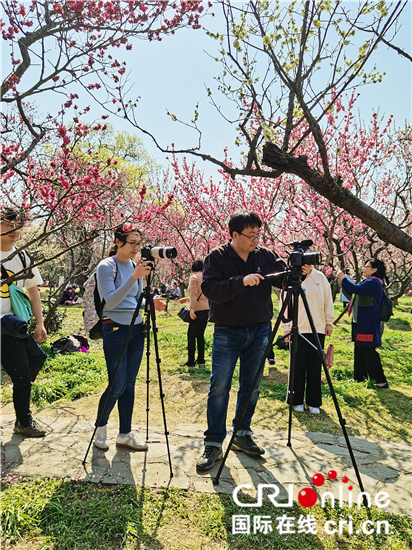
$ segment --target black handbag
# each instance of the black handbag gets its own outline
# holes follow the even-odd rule
[[[187,306],[183,306],[177,314],[184,322],[190,322],[191,318],[190,317],[190,310]]]

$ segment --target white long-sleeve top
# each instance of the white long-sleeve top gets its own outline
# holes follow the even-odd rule
[[[316,330],[319,334],[325,334],[325,328],[327,324],[332,324],[334,320],[334,308],[330,284],[324,274],[314,268],[310,272],[302,283],[302,287],[305,291],[310,310]],[[299,297],[298,327],[300,333],[312,333],[302,299]],[[285,333],[291,331],[292,322],[282,324]]]

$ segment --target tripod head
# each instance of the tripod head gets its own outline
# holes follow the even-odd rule
[[[302,272],[302,267],[292,266],[281,272],[277,273],[270,274],[264,275],[264,280],[271,280],[281,276],[283,276],[286,284],[285,286],[301,286],[303,273]]]

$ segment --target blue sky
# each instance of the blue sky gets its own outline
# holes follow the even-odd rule
[[[182,149],[196,146],[198,137],[194,131],[171,120],[166,113],[167,109],[183,120],[190,120],[193,116],[193,108],[199,103],[199,125],[202,130],[202,151],[222,159],[224,146],[229,146],[229,156],[236,158],[239,150],[234,144],[236,133],[235,128],[223,120],[207,98],[206,87],[216,88],[214,78],[222,69],[213,59],[217,53],[218,42],[210,38],[201,30],[181,29],[173,36],[167,37],[160,42],[135,41],[132,52],[125,57],[130,73],[130,81],[134,83],[131,95],[140,97],[136,114],[140,125],[153,133],[162,146],[166,147],[173,142],[177,148]],[[374,61],[380,70],[387,73],[382,83],[359,88],[360,97],[356,104],[361,118],[367,122],[375,110],[386,118],[393,113],[397,125],[403,125],[406,119],[411,124],[411,85],[412,63],[382,45],[375,54]],[[160,152],[149,138],[137,133],[126,121],[112,116],[108,120],[116,129],[136,133],[142,139],[150,155],[165,165],[165,155]],[[412,7],[410,2],[403,14],[402,27],[394,42],[411,54],[411,21]],[[54,94],[43,94],[38,101],[39,108],[42,112],[59,110],[58,96]],[[223,22],[218,13],[219,8],[215,8],[216,18],[207,17],[202,21],[209,30],[218,30]],[[198,164],[208,176],[216,173],[216,168],[198,159]],[[213,96],[218,103],[224,105],[225,99],[216,92]],[[91,111],[96,117],[102,114],[101,107],[96,107]],[[3,50],[3,57],[8,53]],[[29,73],[25,78],[31,79]]]
[[[139,104],[139,120],[144,128],[150,128],[163,145],[174,142],[177,149],[182,149],[197,145],[197,134],[170,120],[166,113],[166,108],[181,119],[188,120],[193,117],[193,108],[199,100],[199,125],[202,130],[202,151],[222,158],[222,149],[227,146],[234,159],[239,150],[234,144],[236,133],[234,128],[224,121],[207,100],[205,86],[214,89],[214,78],[221,71],[220,64],[215,62],[213,58],[217,53],[217,42],[207,36],[201,31],[182,30],[160,43],[140,43],[136,49],[136,70],[135,77],[140,74],[145,75],[141,82],[136,78],[135,88],[141,97]],[[382,45],[377,51],[374,60],[380,70],[387,73],[382,83],[364,86],[358,89],[360,96],[356,104],[362,120],[369,121],[373,112],[377,111],[386,118],[393,114],[397,125],[403,125],[406,119],[411,124],[412,101],[411,97],[412,81],[412,63]],[[396,45],[411,53],[411,3],[409,3],[402,20],[402,27],[396,39]],[[161,155],[145,138],[145,143],[151,153],[161,159]],[[217,17],[212,26],[219,28],[219,21]],[[198,159],[199,166],[206,166],[202,161]],[[223,106],[225,102],[223,97],[219,101]],[[214,94],[213,98],[218,99],[218,95]]]

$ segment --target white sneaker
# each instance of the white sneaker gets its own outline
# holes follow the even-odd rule
[[[137,451],[144,451],[148,450],[148,445],[139,441],[133,432],[129,432],[128,434],[121,436],[123,435],[118,434],[116,440],[116,446],[125,448]]]
[[[97,428],[96,430],[94,442],[94,446],[100,449],[105,451],[109,449],[109,447],[107,439],[107,424],[106,426],[102,426]]]
[[[304,411],[304,405],[302,404],[294,406],[293,405],[293,410],[298,413],[303,413]]]
[[[307,406],[308,410],[311,414],[317,415],[320,414],[320,408],[316,407]]]

